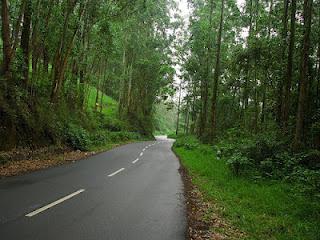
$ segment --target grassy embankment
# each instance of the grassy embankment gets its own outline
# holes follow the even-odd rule
[[[294,184],[278,181],[274,181],[266,179],[253,179],[243,176],[234,176],[230,171],[224,159],[217,158],[216,154],[212,147],[201,144],[191,137],[183,140],[179,137],[173,147],[176,153],[180,158],[183,165],[192,177],[193,182],[204,194],[206,198],[219,206],[221,216],[227,219],[232,224],[246,233],[246,239],[298,239],[311,240],[320,239],[320,203],[315,200],[297,193]]]
[[[95,122],[93,123],[94,127],[91,131],[90,138],[86,146],[87,150],[94,151],[108,150],[117,145],[127,143],[134,141],[145,140],[145,138],[138,133],[134,131],[131,126],[129,126],[127,122],[123,120],[118,117],[118,102],[112,98],[108,96],[103,93],[102,110],[101,112],[99,105],[96,109],[95,103],[97,91],[95,87],[89,87],[89,92],[87,102],[87,108],[88,114],[95,116],[91,117]],[[99,92],[100,97],[102,92]],[[100,99],[99,102],[100,105]]]
[[[135,141],[145,140],[145,137],[141,136],[137,131],[124,120],[120,119],[117,112],[118,104],[115,100],[108,96],[104,95],[102,107],[100,113],[100,108],[95,108],[96,90],[94,87],[90,87],[85,109],[79,111],[76,109],[60,108],[54,111],[48,108],[39,106],[39,119],[41,119],[38,125],[41,131],[50,133],[50,137],[43,138],[43,145],[32,141],[36,137],[25,134],[24,139],[30,140],[21,145],[6,151],[0,151],[0,176],[11,176],[49,167],[84,158],[96,152],[108,150],[119,145]],[[30,124],[30,128],[37,129],[37,124]]]

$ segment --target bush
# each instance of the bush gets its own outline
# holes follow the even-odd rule
[[[119,132],[128,129],[128,126],[122,121],[118,119],[112,118],[105,118],[103,123],[101,127],[104,129],[106,129],[113,132]]]
[[[119,132],[110,132],[110,137],[111,141],[115,142],[119,142],[131,140],[137,140],[141,139],[141,137],[138,133],[132,132],[121,131]]]
[[[299,187],[297,190],[302,193],[306,194],[312,197],[315,197],[320,199],[320,171],[315,170],[305,169],[301,167],[297,167],[293,173],[287,178],[289,178],[299,183]]]
[[[78,125],[72,124],[70,124],[66,127],[65,132],[65,139],[68,145],[75,149],[81,150],[82,151],[86,151],[88,150],[91,143],[90,136],[90,135],[85,129]]]
[[[252,161],[251,163],[250,159],[243,155],[239,152],[236,152],[227,160],[227,164],[230,170],[236,175],[240,175],[248,170],[252,165]]]
[[[176,140],[175,145],[177,147],[182,147],[188,150],[190,150],[194,149],[199,148],[200,144],[199,140],[193,136],[181,136]]]
[[[101,131],[103,130],[99,131],[98,131],[92,134],[91,133],[90,141],[91,139],[91,144],[97,146],[105,144],[112,141],[110,136],[110,132],[106,131]]]
[[[8,153],[4,152],[0,152],[0,165],[2,165],[10,161],[10,155]]]

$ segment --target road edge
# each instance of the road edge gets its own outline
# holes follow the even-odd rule
[[[49,159],[41,160],[37,159],[31,160],[14,160],[7,163],[3,165],[0,165],[0,180],[3,179],[12,177],[17,176],[21,176],[30,173],[56,167],[59,166],[73,163],[79,161],[86,160],[91,157],[117,148],[123,146],[134,143],[145,142],[143,141],[137,141],[131,140],[133,141],[128,141],[120,143],[115,144],[111,146],[110,145],[100,150],[94,151],[83,151],[77,150],[54,155]]]
[[[186,204],[187,221],[186,240],[205,240],[209,239],[211,240],[234,239],[242,239],[243,235],[241,237],[232,231],[232,226],[223,217],[219,216],[221,214],[214,212],[217,210],[217,206],[213,203],[205,199],[202,193],[198,187],[192,182],[192,177],[188,169],[184,166],[180,157],[172,146],[172,151],[176,156],[180,164],[179,171],[183,181],[184,189],[184,193]]]

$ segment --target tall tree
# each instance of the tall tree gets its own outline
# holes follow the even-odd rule
[[[23,72],[23,79],[26,86],[28,84],[29,74],[29,63],[30,49],[29,45],[30,39],[31,17],[31,0],[26,0],[26,4],[24,12],[23,23],[22,33],[21,38],[21,46],[23,54],[23,66],[22,64]]]
[[[3,50],[3,61],[2,72],[6,75],[10,72],[11,56],[12,52],[11,45],[10,26],[9,6],[8,1],[9,0],[2,0],[1,12],[2,26],[2,30]]]
[[[293,70],[293,60],[294,50],[295,36],[296,6],[296,0],[292,0],[291,5],[291,10],[290,31],[290,35],[289,44],[288,55],[286,72],[284,82],[284,91],[282,103],[283,104],[282,109],[282,122],[283,128],[286,133],[287,129],[290,105],[291,86]]]
[[[210,128],[211,134],[211,142],[215,136],[216,132],[216,108],[217,102],[218,86],[220,74],[221,70],[220,71],[221,53],[222,33],[223,33],[224,13],[224,8],[225,0],[221,0],[220,20],[217,39],[217,48],[215,66],[213,82],[213,88],[211,102],[211,130]]]
[[[313,0],[304,0],[303,12],[304,24],[303,40],[302,49],[301,60],[300,73],[299,80],[300,78],[298,105],[296,121],[295,137],[294,138],[293,146],[295,150],[299,150],[304,144],[303,141],[304,135],[304,124],[306,116],[305,117],[306,111],[306,104],[308,92],[307,93],[310,77],[309,60],[310,42],[310,38],[312,18],[312,10]]]

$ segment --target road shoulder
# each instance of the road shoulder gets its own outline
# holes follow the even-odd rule
[[[179,156],[172,147],[172,150],[178,158],[180,163],[180,167],[179,171],[183,180],[184,186],[184,192],[186,201],[187,219],[188,224],[187,231],[187,239],[194,240],[204,240],[208,239],[212,240],[235,239],[239,239],[243,238],[244,234],[229,223],[220,215],[221,209],[211,201],[206,200],[201,192],[197,186],[192,182],[192,178],[187,169],[183,165]]]
[[[34,151],[25,149],[13,150],[10,152],[1,152],[1,156],[5,157],[9,159],[5,164],[0,165],[0,178],[22,175],[27,173],[45,169],[56,166],[73,163],[80,160],[85,160],[92,156],[115,148],[124,145],[138,141],[125,141],[125,142],[114,144],[110,144],[104,147],[105,148],[100,148],[95,151],[86,151],[74,150],[66,148],[63,149],[59,148],[55,149],[49,148],[44,148],[38,149]]]

